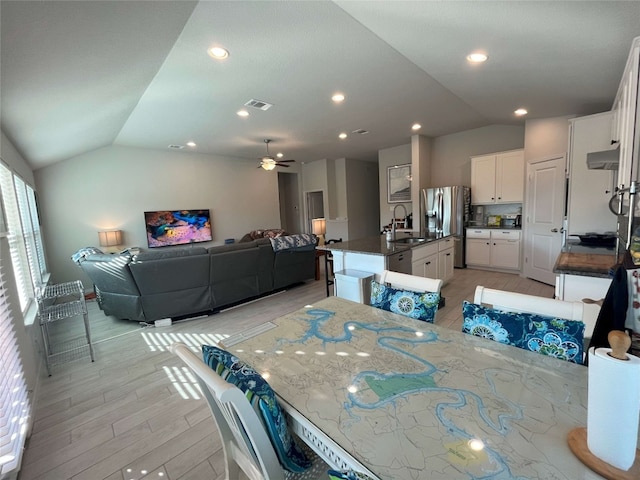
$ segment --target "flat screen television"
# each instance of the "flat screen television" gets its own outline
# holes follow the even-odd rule
[[[211,241],[212,237],[210,214],[208,209],[196,210],[158,211],[144,212],[147,236],[148,246],[150,248],[169,246]]]

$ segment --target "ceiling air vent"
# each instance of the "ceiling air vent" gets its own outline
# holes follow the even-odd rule
[[[184,149],[184,146],[182,145],[172,144],[168,146],[168,148],[172,149],[181,150],[179,149]]]
[[[357,129],[351,132],[354,134],[357,134],[364,135],[369,133],[369,131],[362,129]]]
[[[274,105],[267,102],[259,100],[253,99],[250,100],[244,104],[245,106],[254,108],[259,109],[265,111],[272,107]]]

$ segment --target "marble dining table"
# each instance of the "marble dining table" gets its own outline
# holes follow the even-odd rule
[[[259,333],[228,340],[227,350],[258,370],[269,382],[301,431],[315,431],[332,441],[332,449],[344,452],[367,472],[382,480],[453,479],[535,479],[577,480],[602,478],[586,467],[572,454],[567,443],[567,433],[575,427],[587,426],[587,368],[446,328],[408,318],[336,297],[329,297],[262,326]]]

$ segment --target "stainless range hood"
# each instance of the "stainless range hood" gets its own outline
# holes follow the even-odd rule
[[[620,150],[619,149],[619,142],[615,142],[607,149],[603,151],[593,152],[587,154],[587,165],[588,169],[611,170],[618,170]]]

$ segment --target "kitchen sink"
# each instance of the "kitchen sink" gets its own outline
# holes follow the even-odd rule
[[[406,238],[402,238],[394,240],[391,242],[398,243],[411,244],[422,243],[426,241],[427,240],[426,238],[414,237],[408,237]]]

